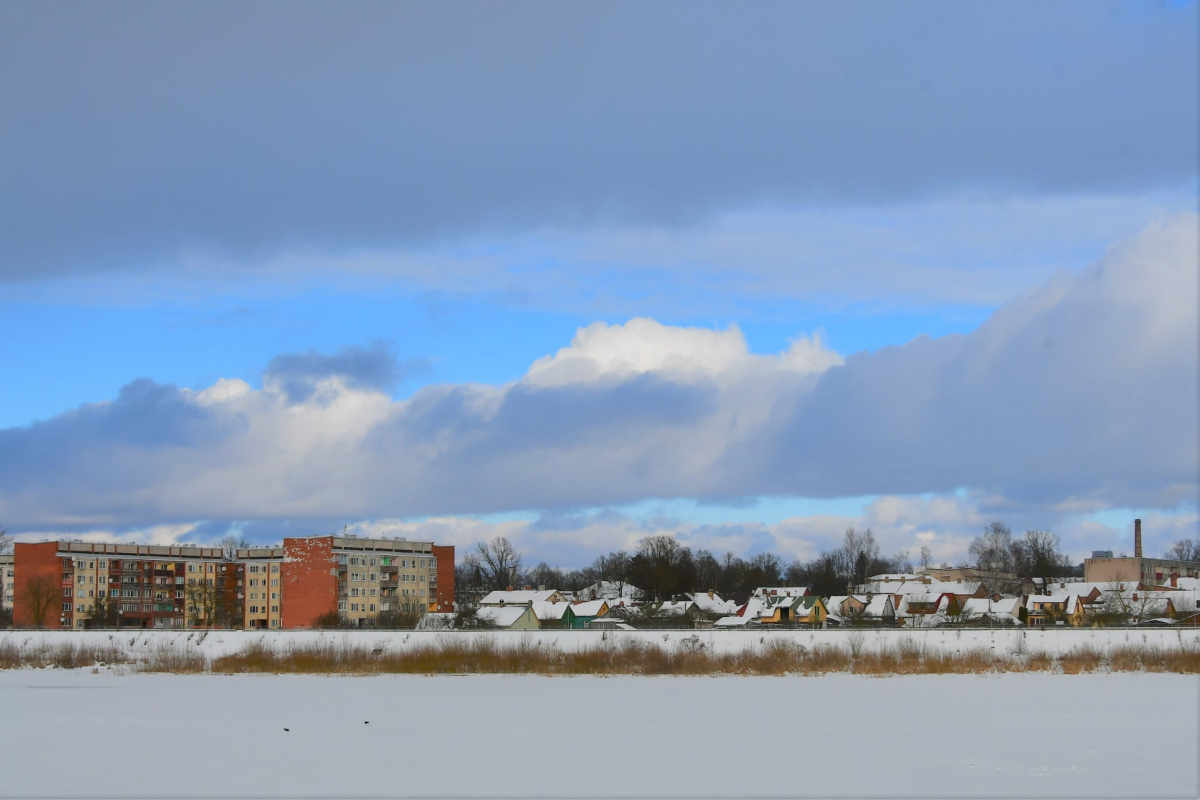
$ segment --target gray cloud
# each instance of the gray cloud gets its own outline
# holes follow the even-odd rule
[[[317,391],[319,381],[328,378],[340,378],[350,388],[371,391],[389,391],[404,379],[429,372],[430,363],[423,359],[398,360],[392,348],[380,341],[374,341],[366,348],[350,346],[332,355],[326,355],[315,351],[277,356],[269,362],[263,376],[264,382],[275,384],[290,401],[302,403],[310,400]]]
[[[339,251],[456,239],[466,232],[510,231],[549,224],[571,228],[616,223],[675,225],[755,203],[871,204],[944,194],[1134,193],[1193,182],[1196,174],[1196,8],[1084,2],[995,7],[946,3],[862,7],[828,4],[622,4],[593,8],[536,4],[472,5],[469,13],[440,4],[359,3],[351,7],[267,3],[194,6],[127,4],[107,8],[8,3],[0,16],[0,280],[23,280],[70,271],[171,266],[189,258],[244,259],[309,248]]]
[[[1173,508],[1196,499],[1198,450],[1197,216],[1190,214],[1150,228],[1076,276],[1064,276],[1005,305],[971,335],[925,339],[840,361],[807,340],[778,357],[750,355],[738,330],[673,329],[643,320],[621,326],[591,326],[513,385],[433,385],[398,403],[378,391],[378,358],[308,356],[279,368],[282,375],[338,374],[357,378],[305,402],[283,382],[266,380],[260,392],[233,380],[198,393],[139,380],[115,400],[0,435],[0,518],[15,526],[72,519],[129,523],[206,519],[332,519],[605,506],[652,498],[720,499],[764,495],[824,497],[948,492],[965,486],[988,497],[989,509]]]

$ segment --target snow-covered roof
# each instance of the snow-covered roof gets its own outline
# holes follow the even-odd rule
[[[714,627],[740,627],[748,625],[752,623],[757,623],[757,616],[744,616],[730,615],[719,619],[714,623]]]
[[[478,608],[476,615],[479,620],[501,628],[511,626],[530,610],[527,606],[486,606]]]
[[[491,592],[480,601],[480,605],[486,606],[511,605],[526,605],[536,602],[551,602],[553,598],[559,596],[558,590],[518,590],[510,591],[500,590]]]
[[[577,617],[595,617],[600,616],[602,612],[607,611],[607,602],[603,599],[578,602],[572,605],[573,611]]]
[[[867,577],[869,581],[905,581],[918,580],[920,576],[910,573],[885,573]]]
[[[572,604],[565,602],[552,603],[550,602],[534,602],[532,605],[533,610],[538,619],[542,621],[557,621],[562,620],[568,609],[572,608]]]
[[[990,598],[969,598],[963,602],[962,608],[965,615],[974,616],[996,616],[1005,615],[1016,618],[1021,601],[1019,597],[1006,597],[994,601]]]
[[[881,594],[870,597],[862,614],[867,617],[879,618],[894,615],[894,610],[891,597],[885,594]]]
[[[809,587],[792,586],[794,587],[758,587],[753,592],[753,597],[762,597],[770,595],[789,596],[795,597],[809,595]]]
[[[714,592],[710,598],[708,592],[699,592],[691,595],[692,600],[700,610],[706,613],[725,614],[736,613],[737,605],[729,601],[722,599],[719,595]]]

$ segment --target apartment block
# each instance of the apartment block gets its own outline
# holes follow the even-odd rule
[[[282,627],[282,601],[281,570],[284,560],[285,548],[275,547],[271,548],[254,548],[238,550],[236,556],[239,566],[244,569],[245,583],[244,610],[242,624],[246,629],[278,629]]]
[[[186,578],[189,568],[207,573],[211,564],[215,583],[217,570],[225,566],[219,549],[184,546],[152,546],[58,541],[14,544],[14,624],[64,629],[83,628],[92,620],[107,627],[158,628],[185,628],[189,622]]]
[[[395,616],[454,610],[454,547],[389,538],[373,539],[342,535],[284,539],[282,547],[240,549],[229,561],[218,548],[106,544],[65,541],[16,544],[12,555],[0,557],[0,599],[13,607],[15,625],[70,629],[109,627],[168,629],[212,627],[258,629],[309,628],[332,616],[355,625],[383,624]]]
[[[0,554],[0,609],[9,610],[13,609],[15,587],[14,558],[13,554]]]
[[[454,548],[400,539],[374,539],[343,535],[284,540],[282,572],[283,600],[282,626],[288,628],[313,627],[323,615],[334,613],[355,626],[378,622],[381,615],[406,614],[452,609]]]

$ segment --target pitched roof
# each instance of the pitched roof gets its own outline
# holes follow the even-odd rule
[[[565,602],[552,603],[550,602],[534,602],[532,605],[533,610],[538,619],[542,621],[549,621],[562,620],[566,614],[567,610],[572,608],[572,604]]]
[[[526,605],[536,602],[549,602],[558,594],[557,590],[516,590],[512,591],[498,590],[489,593],[480,601],[480,605]]]
[[[476,615],[479,620],[501,628],[510,626],[531,610],[528,606],[488,606],[478,608]]]
[[[572,605],[573,613],[578,617],[597,617],[607,610],[607,602],[603,599],[596,600],[577,602]]]

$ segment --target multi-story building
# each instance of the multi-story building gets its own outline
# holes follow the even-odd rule
[[[282,627],[281,572],[285,549],[281,547],[255,548],[237,550],[236,559],[245,572],[245,589],[243,626],[248,629],[270,628],[277,629]]]
[[[454,610],[454,548],[400,539],[369,539],[350,536],[287,538],[281,547],[239,549],[230,561],[220,549],[189,546],[126,545],[61,541],[15,544],[14,555],[0,565],[5,597],[11,597],[15,625],[75,629],[87,627],[283,629],[311,627],[334,618],[357,625],[385,622],[394,615]]]
[[[13,554],[0,554],[0,610],[9,611],[13,608],[15,587],[14,558]]]
[[[126,627],[153,628],[183,628],[188,623],[186,580],[188,569],[222,564],[220,549],[182,546],[128,545],[63,541],[39,543],[17,543],[14,547],[14,624],[54,628],[84,628],[93,617],[98,624]]]
[[[315,626],[324,615],[334,614],[352,624],[361,625],[377,622],[381,615],[420,613],[453,609],[453,570],[454,548],[401,539],[371,539],[345,535],[284,540],[281,580],[283,591],[282,626],[288,628]]]

